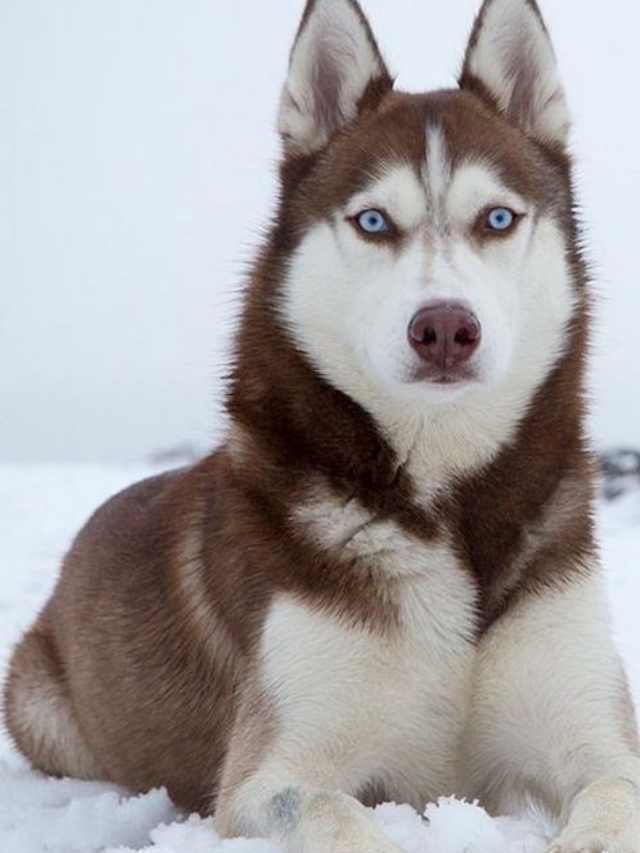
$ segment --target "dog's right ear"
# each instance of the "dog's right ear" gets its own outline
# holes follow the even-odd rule
[[[461,87],[477,94],[537,141],[565,150],[569,131],[569,113],[554,51],[536,0],[485,0],[471,36],[460,83]]]
[[[393,83],[378,48],[369,24],[356,0],[308,0],[290,58],[288,77],[281,97],[279,127],[287,153],[309,155],[321,149],[335,132],[355,118],[363,108],[374,108],[392,87]]]

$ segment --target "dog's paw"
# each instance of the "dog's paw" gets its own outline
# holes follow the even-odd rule
[[[640,791],[636,783],[628,779],[619,777],[605,777],[586,789],[576,798],[568,824],[558,838],[552,844],[546,853],[640,853]]]
[[[552,844],[546,853],[640,853],[640,792],[636,784],[627,779],[610,777],[601,780],[582,792],[576,799],[568,824],[558,838]]]
[[[591,832],[565,838],[559,838],[547,849],[547,853],[640,853],[640,835],[632,838],[625,833],[621,835],[614,836]]]

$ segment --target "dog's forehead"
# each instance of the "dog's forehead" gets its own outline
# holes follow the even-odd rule
[[[421,178],[428,192],[436,196],[462,171],[474,166],[479,183],[481,171],[488,192],[492,182],[496,191],[502,187],[534,205],[545,204],[555,175],[537,148],[516,128],[484,106],[478,98],[465,92],[452,91],[418,95],[392,93],[377,113],[368,116],[343,137],[327,161],[325,173],[331,187],[332,205],[344,205],[377,182],[390,187],[387,175],[410,170]]]

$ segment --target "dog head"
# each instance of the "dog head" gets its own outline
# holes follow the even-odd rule
[[[469,399],[491,406],[491,395],[507,398],[522,408],[564,352],[579,295],[572,262],[574,231],[567,138],[569,118],[552,46],[535,0],[486,0],[473,30],[457,90],[415,95],[396,92],[367,20],[355,0],[309,0],[294,46],[280,107],[279,126],[284,142],[281,226],[288,229],[291,246],[277,309],[295,342],[322,376],[380,419],[390,412],[459,409]]]

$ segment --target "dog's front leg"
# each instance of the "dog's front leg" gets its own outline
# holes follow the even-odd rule
[[[528,593],[490,629],[481,644],[471,712],[461,768],[471,785],[465,793],[479,797],[494,811],[512,811],[527,795],[543,801],[560,819],[561,833],[550,849],[562,853],[640,853],[640,761],[635,719],[623,671],[612,644],[604,590],[595,569],[593,575],[559,583],[556,587]]]
[[[387,688],[375,663],[382,656],[374,637],[364,630],[346,628],[338,619],[303,605],[285,601],[273,608],[263,634],[260,652],[252,675],[244,685],[223,772],[215,810],[216,826],[223,835],[273,838],[295,853],[399,853],[379,828],[372,814],[355,798],[375,782],[374,773],[380,769],[379,752],[393,733],[385,718],[383,691]],[[386,680],[393,681],[392,671]]]

